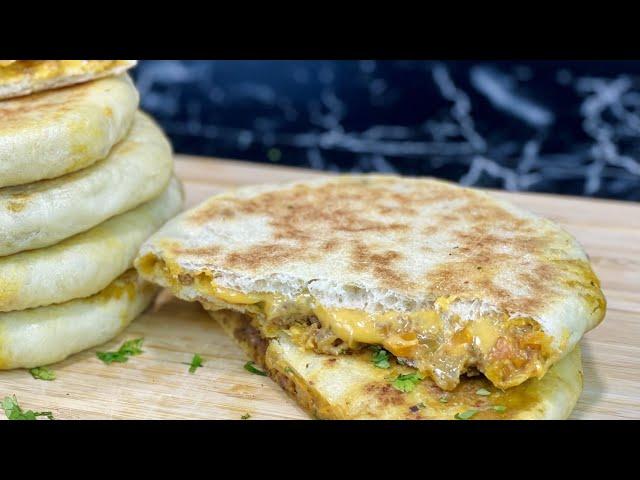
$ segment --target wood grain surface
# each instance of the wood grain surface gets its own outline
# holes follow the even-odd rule
[[[0,397],[15,394],[24,409],[51,410],[57,419],[239,419],[247,413],[251,419],[304,419],[308,418],[283,391],[267,378],[251,374],[242,368],[247,359],[198,306],[180,301],[163,292],[154,305],[120,336],[99,349],[116,349],[126,339],[144,337],[143,355],[132,357],[127,363],[106,365],[96,358],[94,349],[78,354],[52,367],[59,378],[50,382],[34,380],[26,370],[0,372]],[[585,378],[584,391],[571,419],[640,419],[640,204],[539,194],[492,192],[498,196],[558,222],[577,237],[586,249],[601,280],[608,302],[608,311],[604,322],[586,336],[582,343]],[[287,181],[318,176],[317,172],[242,162],[177,156],[176,171],[185,183],[188,208],[219,191],[241,185]],[[192,374],[187,371],[194,352],[202,356],[205,365]]]

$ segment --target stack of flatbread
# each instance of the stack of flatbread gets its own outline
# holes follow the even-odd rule
[[[1,60],[0,70],[0,369],[30,368],[54,363],[82,350],[101,344],[113,338],[150,304],[158,288],[140,279],[131,264],[142,242],[181,209],[183,201],[182,187],[173,174],[172,149],[162,131],[149,117],[138,111],[139,94],[126,72],[136,61],[112,60]]]

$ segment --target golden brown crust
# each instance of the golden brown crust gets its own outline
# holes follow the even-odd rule
[[[106,157],[113,146],[122,140],[130,128],[138,105],[138,94],[131,80],[125,75],[103,79],[8,99],[2,99],[2,74],[0,70],[0,188],[30,184],[39,180],[57,178],[86,167]]]
[[[58,90],[54,96],[46,91],[32,94],[28,96],[15,99],[5,100],[0,103],[0,120],[3,124],[3,130],[10,130],[13,124],[17,124],[22,127],[27,119],[31,118],[33,122],[37,122],[42,116],[51,112],[57,115],[61,115],[66,112],[73,110],[74,104],[80,101],[87,93],[91,88],[89,84],[85,84]]]
[[[204,259],[218,270],[240,271],[249,275],[286,268],[293,258],[302,259],[308,263],[321,262],[328,253],[339,254],[348,259],[348,267],[354,274],[365,273],[373,277],[379,287],[416,293],[427,292],[435,297],[454,294],[462,298],[483,298],[505,311],[534,316],[563,293],[559,290],[569,282],[585,290],[586,296],[601,298],[598,281],[574,239],[548,221],[523,215],[486,195],[439,181],[393,177],[341,177],[318,184],[300,184],[251,196],[228,194],[215,197],[190,213],[184,222],[194,229],[210,224],[227,224],[253,218],[265,221],[269,237],[239,248],[231,241],[232,249],[220,244],[176,249],[173,254]],[[420,254],[439,256],[438,261],[421,270],[404,268],[419,254],[402,250],[417,237],[425,237]],[[442,235],[446,252],[439,251],[428,239]],[[498,278],[504,270],[513,273],[507,288]],[[399,249],[390,248],[395,243]]]
[[[27,96],[34,93],[55,89],[86,82],[107,76],[120,74],[136,65],[136,61],[128,60],[20,60],[16,61],[3,61],[6,63],[0,63],[0,100]]]

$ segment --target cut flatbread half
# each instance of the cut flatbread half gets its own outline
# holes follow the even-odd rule
[[[57,177],[82,169],[106,157],[113,146],[124,138],[130,128],[139,103],[139,94],[128,75],[122,75],[75,86],[11,100],[0,101],[0,187],[20,185]]]
[[[128,212],[118,215],[91,229],[49,247],[23,252],[0,258],[0,312],[28,309],[67,301],[92,295],[104,289],[117,277],[130,268],[141,244],[155,231],[181,210],[183,203],[183,191],[179,180],[174,177],[165,191],[158,197]]]
[[[443,391],[429,379],[397,382],[399,375],[414,375],[417,371],[390,360],[388,368],[377,368],[373,361],[375,352],[365,350],[353,355],[332,356],[315,353],[295,345],[286,334],[267,340],[251,324],[250,318],[237,312],[218,311],[209,313],[256,363],[266,370],[272,379],[294,398],[301,407],[315,418],[340,420],[355,419],[377,419],[381,420],[420,419],[444,420],[449,419],[499,419],[503,420],[564,419],[570,415],[582,391],[583,380],[580,347],[578,346],[550,369],[542,379],[532,379],[505,391],[497,389],[484,376],[464,377],[453,391]]]
[[[114,147],[107,158],[90,167],[58,178],[21,186],[0,188],[0,256],[52,245],[66,238],[89,229],[116,215],[126,212],[158,196],[166,187],[172,174],[172,152],[170,144],[158,126],[145,114],[137,113],[131,131],[125,139]]]
[[[586,254],[575,238],[556,224],[478,190],[463,188],[445,181],[381,175],[346,175],[290,184],[248,187],[217,195],[170,221],[144,244],[134,265],[146,279],[167,287],[181,299],[201,302],[208,310],[231,309],[249,315],[266,338],[274,338],[286,331],[294,342],[319,354],[352,355],[369,346],[382,347],[431,378],[444,390],[453,390],[463,375],[482,373],[499,389],[513,388],[531,378],[542,378],[549,367],[572,351],[585,332],[595,327],[604,317],[606,302]]]
[[[88,298],[74,300],[61,304],[14,312],[0,313],[0,369],[29,368],[46,365],[61,361],[73,354],[109,341],[121,332],[153,301],[158,288],[140,278],[134,270],[128,270],[101,292]]]
[[[63,87],[113,75],[120,74],[135,66],[137,62],[133,60],[0,60],[0,100],[15,97],[27,95],[37,92]]]

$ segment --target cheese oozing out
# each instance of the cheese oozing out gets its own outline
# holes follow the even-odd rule
[[[305,319],[320,322],[324,337],[333,342],[337,339],[351,350],[368,345],[379,345],[433,379],[441,389],[452,390],[457,386],[461,375],[473,370],[481,371],[496,387],[504,389],[515,386],[532,377],[542,378],[554,358],[550,339],[532,318],[510,318],[505,314],[484,315],[469,321],[463,321],[458,316],[447,314],[451,304],[457,297],[439,297],[431,308],[409,312],[392,310],[377,312],[327,306],[306,291],[293,299],[274,292],[244,292],[220,286],[207,271],[196,275],[181,274],[153,255],[148,255],[138,265],[139,270],[149,275],[161,275],[177,294],[185,285],[195,289],[207,309],[235,309],[251,316],[255,325],[265,337],[275,337],[283,330],[290,330],[291,337],[303,346],[325,353],[330,350],[319,348],[320,340],[310,338],[310,332],[300,335]]]

